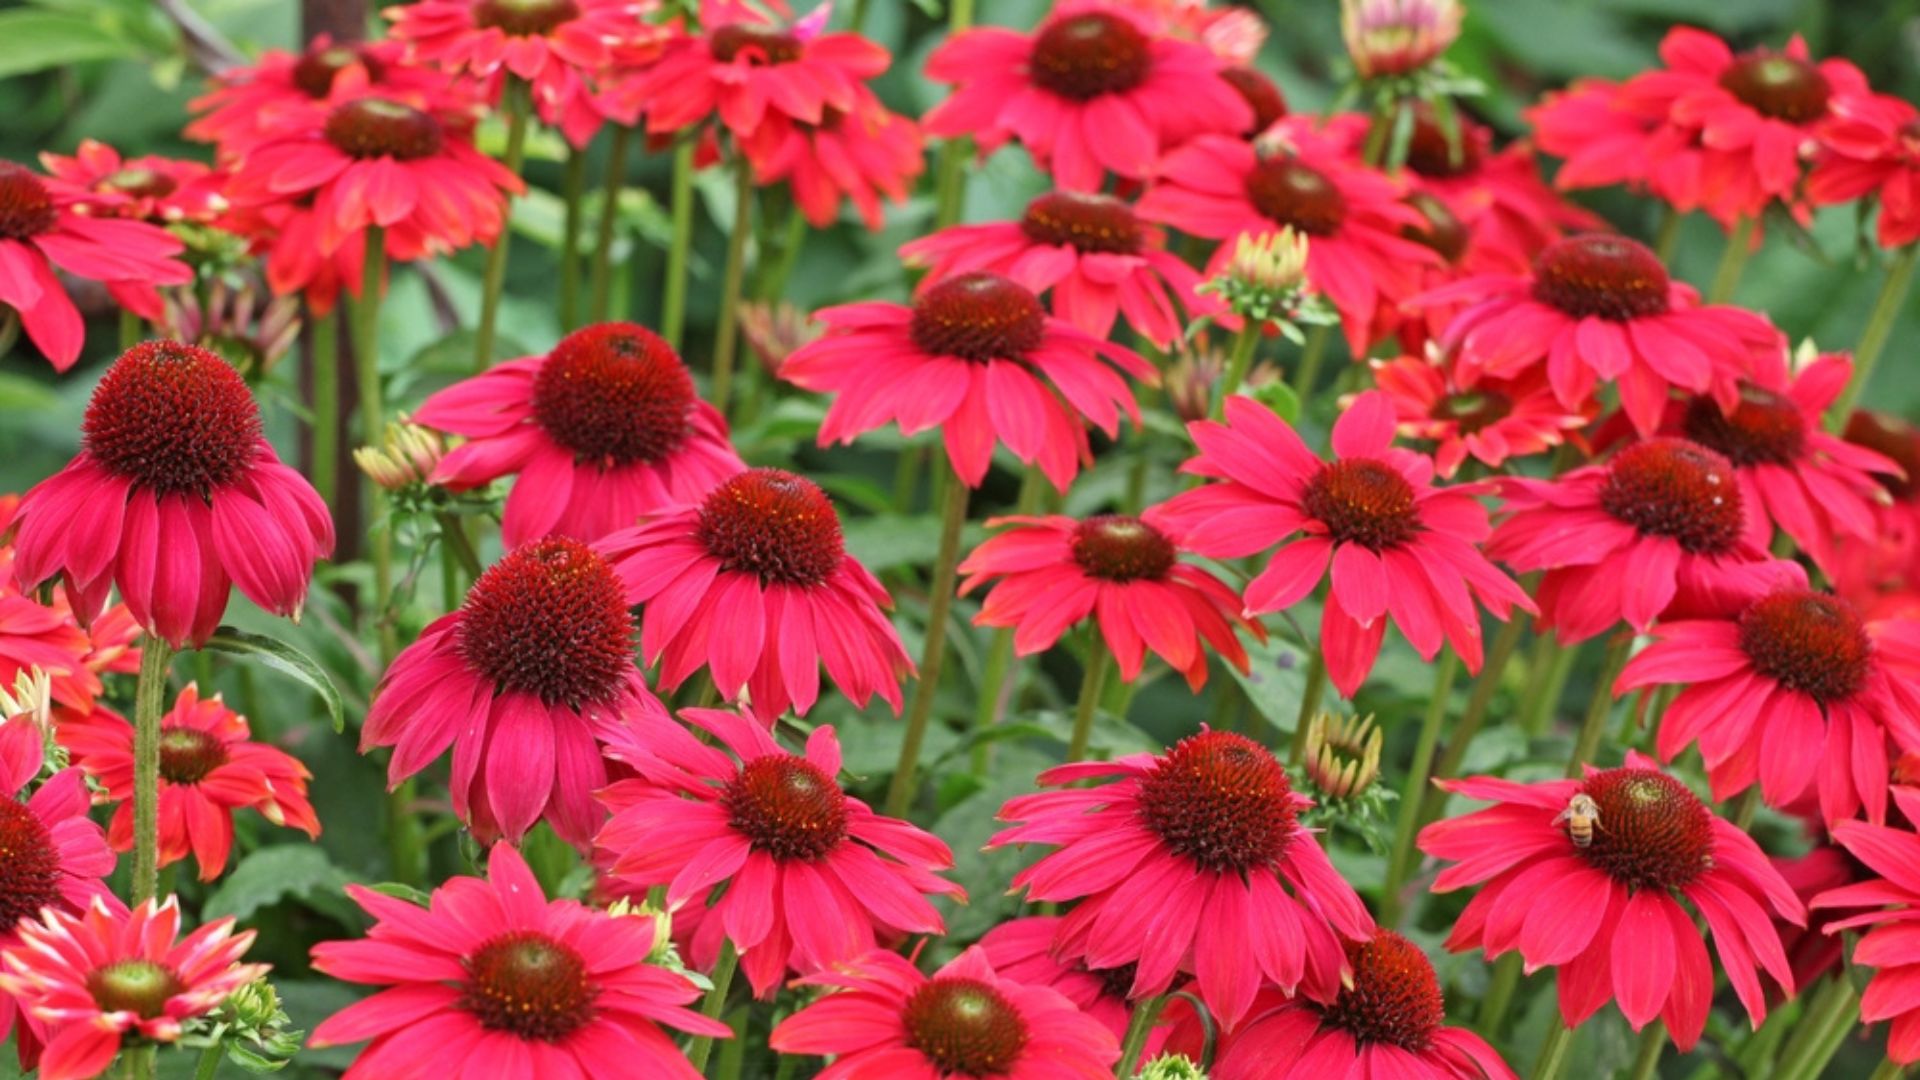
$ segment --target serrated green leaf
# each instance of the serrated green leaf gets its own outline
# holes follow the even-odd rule
[[[240,630],[230,626],[220,626],[202,648],[241,655],[255,656],[268,666],[301,681],[320,696],[327,709],[335,733],[342,733],[345,728],[345,711],[341,696],[327,673],[310,656],[276,639]]]
[[[306,900],[321,892],[336,896],[354,879],[331,861],[325,851],[316,845],[282,844],[256,850],[243,858],[208,899],[202,910],[203,918],[210,919],[230,916],[240,920],[289,897]],[[339,904],[325,904],[326,909],[339,910]]]

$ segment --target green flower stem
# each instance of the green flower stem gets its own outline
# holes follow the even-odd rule
[[[472,541],[458,517],[447,511],[436,514],[436,522],[440,528],[442,543],[459,568],[465,575],[468,584],[477,579],[484,570]]]
[[[932,578],[924,649],[898,761],[891,779],[884,810],[889,817],[904,817],[915,790],[915,773],[945,658],[948,617],[952,606],[961,535],[966,519],[969,488],[952,470],[943,455],[940,466],[945,479],[942,501],[942,528]]]
[[[1867,327],[1853,353],[1853,372],[1846,387],[1829,412],[1828,428],[1836,433],[1843,430],[1883,351],[1906,298],[1920,255],[1920,243],[1914,243],[1901,250],[1892,261],[1871,313]]]
[[[195,1080],[214,1080],[217,1074],[219,1065],[223,1057],[224,1046],[217,1042],[204,1048],[199,1056],[195,1073]]]
[[[316,490],[326,505],[333,506],[338,490],[338,469],[341,402],[337,310],[317,317],[309,311],[311,334],[308,359],[311,369],[312,399],[312,479]]]
[[[1773,1074],[1775,1080],[1814,1080],[1819,1077],[1845,1037],[1858,1020],[1858,995],[1843,971],[1835,974],[1804,1014]]]
[[[1401,894],[1411,867],[1414,837],[1420,822],[1422,807],[1441,726],[1445,718],[1460,667],[1459,656],[1450,648],[1444,647],[1435,667],[1435,682],[1418,736],[1415,751],[1401,792],[1399,812],[1381,900],[1381,925],[1391,928],[1396,925],[1401,909]]]
[[[684,328],[693,224],[694,200],[695,147],[692,138],[681,138],[674,148],[670,208],[673,228],[664,285],[661,336],[677,350],[681,346]]]
[[[1539,639],[1528,665],[1529,687],[1518,714],[1524,731],[1529,737],[1539,737],[1545,734],[1555,715],[1578,650],[1561,647],[1556,634],[1546,634]]]
[[[1470,746],[1484,723],[1507,666],[1531,620],[1525,613],[1515,611],[1496,636],[1488,651],[1482,670],[1473,683],[1465,710],[1432,771],[1434,779],[1452,779],[1458,775]],[[1437,819],[1447,796],[1436,788],[1423,792],[1419,823],[1423,825]]]
[[[1882,1061],[1868,1080],[1899,1080],[1906,1075],[1908,1068],[1890,1059]]]
[[[1097,625],[1089,623],[1088,655],[1076,707],[1075,718],[1067,750],[1067,762],[1077,762],[1085,758],[1095,717],[1108,672],[1112,664],[1111,654],[1099,632]]]
[[[579,287],[579,244],[582,227],[582,207],[585,185],[587,154],[569,144],[563,175],[564,218],[562,242],[560,248],[559,315],[562,332],[570,331],[578,325]]]
[[[1629,658],[1633,637],[1629,630],[1620,630],[1608,643],[1594,692],[1568,764],[1566,775],[1570,778],[1579,778],[1596,751],[1614,701],[1612,686]]]
[[[736,164],[735,217],[730,237],[715,339],[713,377],[710,399],[712,405],[724,415],[728,415],[739,333],[738,312],[744,280],[753,196],[753,178],[751,166],[743,155]]]
[[[1505,954],[1495,963],[1492,976],[1475,1018],[1475,1029],[1485,1037],[1496,1042],[1523,971],[1521,954],[1516,950]]]
[[[1726,246],[1707,295],[1707,302],[1713,304],[1730,303],[1750,257],[1756,219],[1751,217],[1741,217],[1729,235]]]
[[[1014,689],[1007,686],[1007,679],[1014,666],[1012,626],[993,630],[981,679],[975,719],[975,741],[971,753],[971,770],[973,775],[983,777],[987,774],[991,755],[991,743],[984,738],[985,733],[999,722]],[[1029,467],[1024,471],[1015,511],[1018,515],[1032,515],[1039,502],[1044,477],[1037,468]]]
[[[1248,375],[1261,335],[1261,328],[1253,319],[1243,320],[1243,326],[1233,340],[1226,371],[1211,411],[1212,420],[1219,421],[1223,419],[1227,399],[1239,390]]]
[[[1323,367],[1331,330],[1329,324],[1319,324],[1308,331],[1294,387],[1296,394],[1303,404],[1307,401]]]
[[[1660,206],[1660,216],[1654,239],[1653,249],[1656,256],[1663,264],[1667,263],[1670,259],[1685,216],[1670,205],[1663,202]]]
[[[503,214],[500,232],[487,257],[484,273],[481,309],[475,332],[474,371],[483,372],[492,365],[496,324],[510,248],[512,203],[510,198]],[[531,111],[527,90],[521,80],[510,78],[502,94],[502,107],[508,121],[508,134],[503,165],[517,178],[523,171],[526,138]]]
[[[623,125],[614,127],[604,178],[590,277],[589,317],[593,322],[604,321],[608,316],[610,297],[612,251],[619,214],[619,194],[623,184],[632,129]]]
[[[1328,676],[1323,655],[1317,647],[1310,651],[1300,706],[1296,719],[1296,726],[1292,738],[1289,760],[1291,764],[1299,765],[1304,757],[1308,725],[1318,710],[1328,682]]]
[[[864,25],[869,6],[869,0],[854,0],[847,29],[854,33],[859,33]]]
[[[120,351],[125,352],[140,342],[145,333],[141,317],[124,307],[118,311],[118,338]]]
[[[1656,1019],[1647,1025],[1640,1033],[1636,1056],[1628,1080],[1653,1080],[1658,1074],[1659,1061],[1668,1042],[1668,1029],[1663,1021]]]
[[[949,140],[942,146],[936,166],[935,179],[936,230],[958,223],[964,207],[967,159],[971,151],[970,141],[962,137]],[[973,22],[974,0],[951,0],[949,7],[949,34],[956,34],[970,28]]]
[[[711,977],[711,987],[704,999],[701,1009],[702,1016],[716,1020],[722,1012],[738,963],[738,955],[731,939],[723,939],[721,950]],[[697,1072],[704,1069],[712,1050],[713,1036],[695,1037],[688,1051],[688,1061]]]
[[[174,651],[168,642],[150,635],[144,639],[136,689],[135,719],[134,852],[132,875],[132,899],[135,904],[155,897],[158,884],[158,805],[160,750],[160,723],[167,706],[168,674]]]
[[[1134,1006],[1115,1076],[1121,1080],[1132,1080],[1138,1069],[1139,1061],[1149,1037],[1167,1000],[1166,996],[1156,996],[1137,1002]]]
[[[384,230],[375,227],[367,229],[360,296],[353,301],[351,333],[357,382],[361,440],[370,446],[379,443],[385,427],[378,349],[378,319],[384,267]],[[383,662],[392,658],[398,651],[396,632],[391,619],[392,577],[392,537],[387,518],[389,501],[386,491],[377,485],[369,485],[373,500],[369,545],[374,571],[374,594],[371,608],[377,628]]]
[[[1536,1065],[1529,1075],[1531,1080],[1558,1080],[1565,1066],[1572,1046],[1574,1030],[1561,1023],[1557,1017],[1550,1024],[1550,1030],[1542,1044]]]

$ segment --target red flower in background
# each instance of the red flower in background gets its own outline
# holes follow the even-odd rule
[[[202,114],[185,128],[186,137],[216,144],[219,159],[225,163],[244,157],[259,141],[279,135],[288,122],[301,122],[302,115],[324,107],[338,85],[358,85],[404,97],[445,92],[453,88],[446,73],[407,65],[403,59],[404,46],[395,40],[336,44],[327,34],[314,37],[303,51],[265,50],[254,63],[230,68],[211,76],[212,90],[189,103],[192,111]]]
[[[158,829],[158,865],[165,866],[194,854],[201,882],[216,880],[226,869],[233,840],[233,812],[251,808],[276,825],[301,829],[312,840],[322,829],[306,794],[310,773],[297,758],[275,747],[253,741],[247,719],[227,707],[218,695],[201,700],[196,685],[189,683],[160,721]],[[112,711],[100,707],[87,714],[62,717],[56,731],[58,742],[72,754],[73,762],[105,789],[105,801],[118,802],[108,834],[115,851],[132,851],[135,757],[133,725]]]
[[[1536,455],[1560,446],[1592,420],[1599,408],[1593,404],[1574,410],[1562,405],[1540,369],[1530,369],[1509,380],[1486,376],[1463,388],[1452,363],[1407,355],[1388,360],[1375,360],[1371,364],[1376,385],[1391,398],[1401,435],[1434,443],[1434,463],[1439,475],[1451,479],[1470,456],[1489,469],[1498,469],[1510,460]]]
[[[1868,195],[1877,195],[1880,207],[1875,235],[1881,247],[1892,249],[1920,242],[1920,110],[1901,99],[1877,94],[1853,95],[1831,103],[1831,116],[1818,133],[1823,151],[1807,179],[1806,192],[1813,205],[1847,204]]]
[[[1062,0],[1030,35],[998,27],[975,28],[949,37],[926,61],[927,77],[957,86],[953,94],[924,117],[927,133],[941,137],[972,136],[985,154],[1016,138],[1062,189],[1097,192],[1107,172],[1128,180],[1147,180],[1165,155],[1200,134],[1240,135],[1253,125],[1253,109],[1219,73],[1224,64],[1204,47],[1170,34],[1158,19],[1132,6],[1101,0]]]
[[[833,224],[843,198],[851,201],[869,230],[882,228],[881,195],[898,205],[906,200],[925,165],[920,130],[912,120],[889,111],[865,86],[856,86],[850,109],[827,108],[817,124],[796,120],[781,112],[770,111],[759,126],[741,140],[741,151],[752,165],[756,184],[787,183],[797,206],[811,225],[821,229]]]
[[[1125,1039],[1133,1010],[1129,999],[1134,973],[1133,964],[1098,970],[1059,960],[1054,949],[1062,919],[1058,916],[1030,916],[1005,920],[986,932],[977,943],[985,958],[1001,977],[1020,984],[1048,987],[1064,996],[1081,1010],[1104,1024],[1119,1039]],[[1153,1043],[1150,1043],[1145,1057],[1151,1057]]]
[[[1457,864],[1442,871],[1432,887],[1437,894],[1485,883],[1457,919],[1446,946],[1451,951],[1483,950],[1489,960],[1517,948],[1529,970],[1556,966],[1560,1013],[1567,1026],[1578,1026],[1608,1001],[1615,1001],[1636,1032],[1657,1017],[1666,1022],[1677,1048],[1690,1051],[1706,1025],[1716,975],[1707,948],[1683,899],[1704,918],[1723,969],[1756,1029],[1768,1012],[1755,965],[1791,996],[1794,980],[1768,910],[1788,922],[1804,926],[1805,909],[1748,834],[1717,816],[1681,783],[1659,770],[1651,759],[1629,750],[1625,767],[1600,771],[1588,766],[1584,778],[1523,784],[1487,777],[1439,782],[1446,791],[1496,805],[1426,827],[1418,838],[1420,851]],[[1565,812],[1576,795],[1590,799],[1598,815],[1588,842],[1580,843]]]
[[[221,190],[225,178],[203,163],[149,155],[126,160],[112,147],[92,139],[82,139],[72,158],[43,151],[39,159],[49,175],[64,183],[91,192],[94,198],[73,203],[75,211],[102,217],[125,218],[161,224],[178,221],[204,223],[214,220],[226,206]]]
[[[1692,146],[1692,139],[1661,129],[1660,117],[1629,109],[1621,100],[1619,83],[1595,78],[1576,79],[1567,89],[1547,92],[1539,103],[1525,111],[1534,141],[1543,152],[1564,159],[1554,178],[1555,187],[1564,191],[1624,184],[1635,190],[1672,190],[1684,181],[1675,174],[1691,174],[1696,157],[1674,151]],[[1654,153],[1656,142],[1666,145],[1666,152]]]
[[[1916,922],[1920,922],[1920,838],[1911,831],[1858,822],[1842,822],[1836,827],[1833,840],[1880,877],[1832,889],[1813,899],[1811,907],[1828,912],[1867,908],[1874,910],[1829,922],[1825,931],[1831,934],[1868,928],[1854,950],[1853,963],[1876,969],[1861,999],[1860,1020],[1869,1024],[1891,1019],[1887,1057],[1904,1066],[1920,1060],[1920,963],[1915,962]],[[1893,796],[1908,822],[1920,822],[1920,791],[1896,786]]]
[[[0,586],[0,693],[13,686],[22,674],[37,670],[52,679],[54,697],[62,704],[78,708],[90,708],[94,697],[102,688],[99,680],[85,662],[92,647],[90,636],[61,608],[50,607]]]

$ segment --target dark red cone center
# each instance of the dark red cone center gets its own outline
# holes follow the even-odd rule
[[[468,975],[459,1003],[486,1029],[503,1032],[525,1039],[557,1043],[593,1018],[597,991],[589,977],[584,959],[571,947],[536,930],[516,930],[489,939],[463,961]]]
[[[1872,474],[1896,501],[1909,500],[1920,488],[1920,436],[1920,431],[1902,419],[1866,410],[1855,410],[1849,419],[1844,436],[1848,442],[1874,451],[1890,459],[1902,470],[1901,474],[1876,472]]]
[[[1449,140],[1446,129],[1429,106],[1416,107],[1407,148],[1407,167],[1418,175],[1440,179],[1471,175],[1479,169],[1482,162],[1482,149],[1473,127],[1463,120],[1459,121],[1455,139]]]
[[[258,408],[242,376],[220,356],[199,347],[168,341],[151,341],[133,347],[111,366],[94,391],[83,421],[83,442],[89,455],[110,471],[158,494],[189,494],[204,497],[235,482],[258,459],[262,431]]]
[[[1337,543],[1357,543],[1378,552],[1407,542],[1419,531],[1416,489],[1397,469],[1382,461],[1365,457],[1328,462],[1309,483],[1300,499],[1303,510],[1326,526],[1329,537]]]
[[[1298,828],[1288,776],[1270,752],[1256,742],[1231,732],[1204,731],[1180,741],[1157,760],[1152,769],[1139,783],[1139,809],[1146,823],[1170,849],[1208,871],[1242,873],[1270,867],[1282,859]]]
[[[1036,84],[1058,95],[1078,101],[1085,101],[1102,95],[1127,91],[1143,82],[1149,70],[1151,45],[1145,34],[1129,20],[1117,14],[1089,11],[1051,21],[1036,34],[1029,60],[1030,77]]]
[[[1702,801],[1675,778],[1651,769],[1627,767],[1599,772],[1587,778],[1581,789],[1597,806],[1598,817],[1589,846],[1576,849],[1595,866],[1632,889],[1678,889],[1691,883],[1712,867],[1712,814]]]
[[[1461,435],[1475,434],[1510,416],[1513,408],[1512,400],[1500,392],[1487,389],[1477,389],[1453,394],[1436,401],[1432,411],[1433,419],[1455,423]]]
[[[1719,79],[1721,87],[1762,116],[1795,124],[1812,122],[1827,115],[1832,89],[1826,77],[1816,66],[1798,58],[1767,52],[1757,52],[1740,57],[1722,73]]]
[[[1652,250],[1632,239],[1608,234],[1584,234],[1559,240],[1545,248],[1535,260],[1533,296],[1575,318],[1595,317],[1619,321],[1660,314],[1669,310],[1669,275]]]
[[[1022,232],[1036,243],[1070,247],[1084,253],[1134,254],[1142,247],[1143,229],[1127,204],[1111,196],[1061,191],[1041,195],[1028,205],[1021,222]]]
[[[1101,515],[1083,521],[1076,528],[1071,541],[1072,553],[1077,564],[1090,576],[1116,582],[1163,579],[1176,563],[1176,551],[1170,540],[1157,529],[1136,517],[1125,515]]]
[[[562,339],[550,353],[534,379],[533,408],[536,419],[549,436],[575,454],[579,462],[615,466],[659,462],[677,450],[689,437],[689,414],[695,399],[695,387],[683,361],[663,339],[644,327],[629,323],[604,323],[583,328]]]
[[[947,1073],[977,1078],[1008,1073],[1029,1040],[1028,1027],[1016,1008],[998,989],[982,981],[966,978],[936,978],[919,987],[907,1000],[902,1015],[908,1043]]]
[[[764,585],[780,584],[805,587],[819,586],[840,567],[845,554],[838,516],[824,491],[810,480],[778,469],[762,468],[741,473],[720,484],[706,499],[701,509],[696,534],[709,553],[721,561],[724,570],[757,575]]]
[[[475,24],[484,28],[496,28],[512,36],[536,36],[548,34],[580,16],[580,11],[574,0],[481,0],[474,7]]]
[[[1835,596],[1802,589],[1787,589],[1773,593],[1753,603],[1739,616],[1739,642],[1758,672],[1792,690],[1807,694],[1823,704],[1843,701],[1858,693],[1866,682],[1872,660],[1872,644],[1859,615],[1851,605]]]
[[[1613,457],[1599,495],[1602,509],[1647,535],[1673,537],[1685,551],[1697,554],[1718,554],[1730,550],[1740,538],[1742,526],[1742,504],[1732,463],[1718,453],[1682,439],[1658,439],[1626,447]]]
[[[745,834],[755,847],[783,860],[816,860],[834,851],[846,836],[848,817],[845,797],[832,777],[802,757],[771,755],[748,760],[727,787],[723,800],[731,816],[731,826]]]
[[[1808,423],[1797,405],[1783,394],[1748,384],[1742,386],[1740,400],[1731,416],[1711,396],[1697,396],[1689,402],[1684,419],[1684,431],[1687,437],[1726,456],[1736,466],[1767,464],[1790,465],[1800,460],[1805,449]]]
[[[324,129],[326,139],[344,154],[361,159],[389,157],[397,161],[409,161],[431,156],[439,152],[443,144],[443,132],[440,123],[427,113],[404,104],[379,98],[363,98],[338,105],[327,119]]]
[[[1343,989],[1333,1005],[1323,1010],[1324,1023],[1345,1030],[1362,1044],[1386,1043],[1416,1053],[1427,1050],[1434,1032],[1444,1023],[1444,1001],[1432,964],[1420,948],[1392,930],[1380,929],[1369,942],[1345,946],[1353,972],[1352,985]]]
[[[16,163],[0,161],[0,240],[26,240],[52,227],[57,219],[57,212],[51,196],[41,179],[30,170]]]
[[[620,581],[608,561],[585,545],[571,538],[551,537],[519,546],[483,573],[471,588],[461,609],[458,647],[475,672],[492,681],[499,691],[533,694],[547,704],[575,708],[612,702],[633,667],[633,618]]]
[[[787,64],[799,59],[805,51],[802,42],[795,36],[768,28],[729,24],[715,29],[710,36],[710,50],[715,59],[727,64],[742,59],[754,66]]]
[[[312,99],[325,99],[330,95],[335,78],[341,71],[357,63],[364,67],[370,80],[379,81],[384,71],[371,55],[349,46],[334,45],[307,51],[293,68],[291,77],[295,86]]]
[[[25,805],[11,798],[0,798],[0,935],[10,931],[21,919],[37,916],[42,907],[59,904],[62,873],[59,856],[44,822]]]
[[[1251,67],[1237,65],[1223,68],[1219,74],[1246,102],[1254,113],[1253,124],[1241,134],[1247,137],[1259,134],[1287,115],[1288,109],[1283,93],[1274,82],[1263,73]]]
[[[1290,226],[1311,236],[1327,236],[1336,232],[1344,221],[1347,211],[1345,197],[1325,174],[1287,156],[1277,155],[1260,160],[1248,175],[1245,184],[1249,199],[1261,215],[1279,225]]]
[[[1020,359],[1040,344],[1045,332],[1046,314],[1033,292],[1001,275],[970,272],[947,278],[922,292],[914,305],[910,334],[916,346],[929,354],[958,357],[977,362],[999,359]]]
[[[1456,264],[1466,252],[1471,238],[1467,228],[1444,202],[1427,192],[1416,191],[1405,197],[1404,202],[1422,215],[1424,222],[1421,226],[1407,225],[1402,227],[1401,235],[1433,250],[1450,264]]]
[[[168,782],[175,784],[196,784],[228,760],[229,755],[225,744],[210,732],[186,727],[168,727],[161,732],[159,775]]]

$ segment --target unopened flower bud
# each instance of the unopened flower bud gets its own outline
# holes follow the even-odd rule
[[[1359,796],[1378,778],[1384,733],[1375,725],[1373,716],[1335,716],[1321,711],[1310,721],[1306,739],[1306,772],[1313,785],[1331,800],[1346,800]]]
[[[1309,246],[1307,234],[1297,232],[1289,226],[1274,232],[1240,234],[1226,272],[1241,286],[1274,294],[1288,293],[1298,289],[1304,283]]]
[[[776,375],[788,356],[821,335],[825,327],[814,322],[806,312],[784,301],[774,303],[748,302],[742,304],[738,316],[740,330],[747,343],[766,371]]]
[[[1342,33],[1355,70],[1363,78],[1402,75],[1424,68],[1442,54],[1459,35],[1463,11],[1457,0],[1341,0]]]
[[[1146,1063],[1138,1074],[1139,1080],[1207,1080],[1207,1073],[1187,1057],[1177,1054],[1165,1054]]]
[[[264,977],[235,990],[224,1003],[224,1009],[240,1027],[251,1030],[270,1028],[285,1020],[276,990]]]
[[[672,953],[672,916],[670,911],[656,907],[644,900],[637,903],[628,898],[621,898],[607,908],[607,914],[616,917],[643,917],[652,919],[653,939],[648,958],[650,963],[663,963]]]
[[[426,483],[446,451],[445,445],[439,434],[430,429],[414,424],[403,417],[387,425],[385,442],[379,447],[359,447],[354,452],[355,462],[366,475],[382,488],[397,491],[413,485]]]

